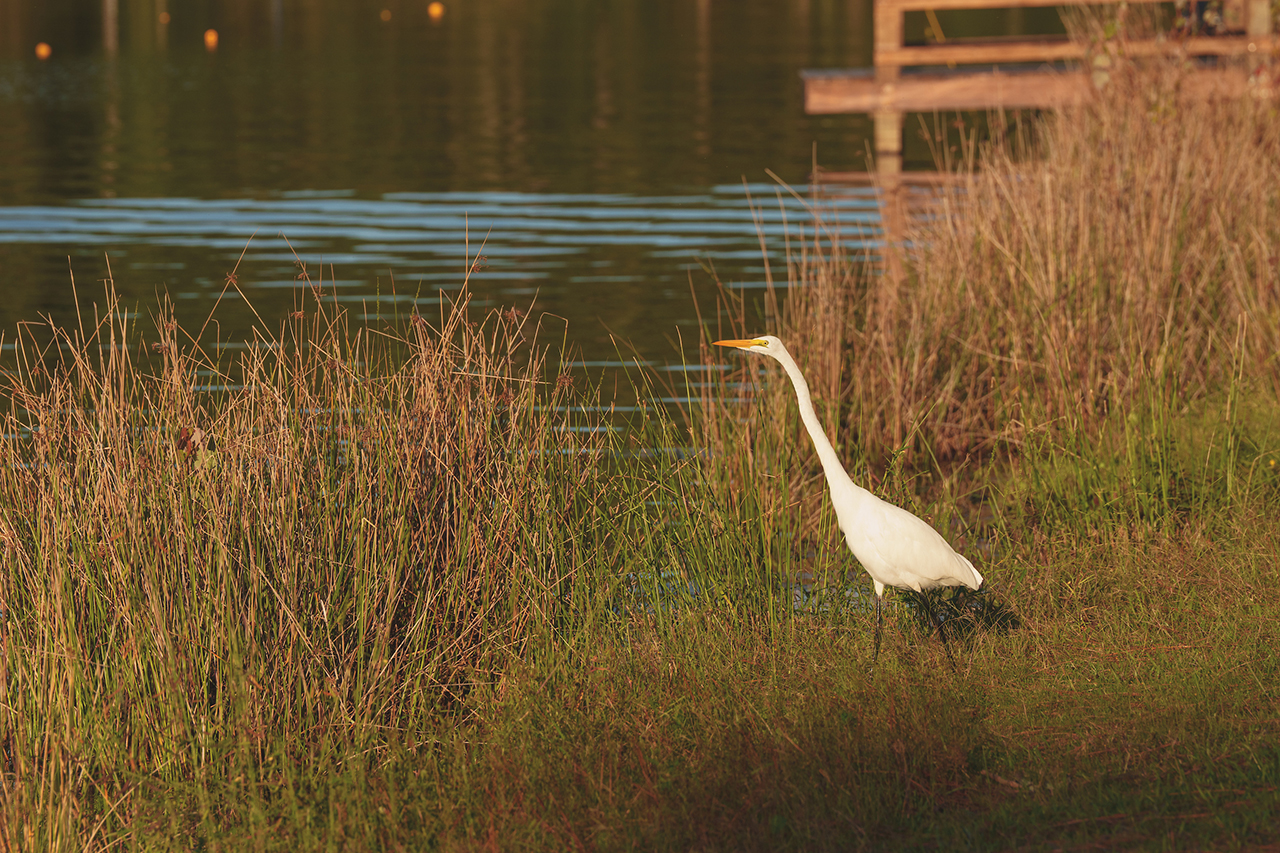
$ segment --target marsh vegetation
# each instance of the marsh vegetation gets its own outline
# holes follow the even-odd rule
[[[939,646],[899,607],[875,672],[860,572],[842,545],[787,382],[757,359],[688,375],[693,406],[672,412],[651,375],[633,372],[638,408],[625,416],[562,365],[568,360],[526,314],[451,306],[367,330],[305,288],[300,311],[235,347],[174,323],[164,304],[145,322],[105,295],[71,328],[25,327],[6,363],[0,478],[3,615],[0,666],[0,835],[9,849],[903,849],[1091,846],[1242,847],[1276,842],[1280,744],[1280,520],[1280,122],[1267,102],[1192,104],[1177,99],[1177,69],[1116,71],[1105,99],[974,150],[979,168],[916,226],[905,280],[891,281],[854,262],[820,214],[797,230],[782,292],[765,313],[807,372],[819,411],[855,479],[930,520],[975,561],[1017,626],[968,633],[953,677]],[[689,361],[713,363],[705,341],[761,331],[731,299]],[[793,607],[798,578],[828,606]]]

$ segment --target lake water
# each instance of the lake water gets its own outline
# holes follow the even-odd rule
[[[109,267],[117,289],[145,312],[167,291],[185,322],[203,321],[232,271],[268,326],[296,308],[300,271],[332,283],[334,297],[375,320],[455,293],[479,254],[469,286],[483,303],[549,311],[589,361],[615,355],[614,335],[656,362],[677,359],[674,340],[694,333],[695,297],[706,311],[715,307],[713,275],[735,287],[761,287],[768,263],[782,264],[786,232],[805,220],[804,204],[777,188],[766,169],[803,192],[813,162],[830,169],[863,169],[871,124],[864,116],[805,116],[799,70],[869,65],[871,6],[862,0],[521,0],[446,0],[443,17],[433,21],[426,0],[106,0],[0,0],[0,329],[11,341],[16,324],[47,314],[64,323],[73,319],[72,273],[82,299],[95,298]],[[875,199],[864,189],[829,197],[851,242],[874,236]],[[982,18],[994,32],[1053,29],[1049,10]],[[223,299],[217,314],[225,336],[246,335],[256,320],[242,301]],[[907,165],[928,165],[928,147],[908,133]],[[908,19],[908,36],[922,35],[923,15]],[[972,24],[942,15],[953,34]],[[53,48],[47,61],[34,57],[37,41]],[[216,51],[204,47],[207,29],[219,32]]]

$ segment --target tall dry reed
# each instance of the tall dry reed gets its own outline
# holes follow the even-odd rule
[[[413,314],[399,330],[356,327],[322,298],[284,321],[277,334],[230,346],[185,333],[162,308],[153,334],[144,339],[111,292],[100,311],[76,329],[28,326],[5,373],[0,451],[0,604],[0,780],[9,841],[42,845],[86,836],[98,818],[128,820],[137,783],[253,775],[280,750],[333,751],[335,759],[390,741],[409,741],[455,708],[476,680],[491,680],[507,659],[583,616],[592,586],[604,573],[603,519],[612,512],[597,430],[568,430],[566,406],[581,400],[519,311],[475,313],[462,304],[444,309],[435,323]]]
[[[1191,72],[1173,62],[1145,66],[1117,63],[1096,101],[1031,121],[1021,137],[983,146],[977,169],[934,196],[925,214],[912,220],[905,247],[906,274],[899,280],[861,266],[841,243],[834,223],[824,221],[819,207],[806,238],[793,242],[789,285],[776,327],[806,371],[823,419],[848,460],[881,471],[902,449],[914,453],[916,470],[1003,450],[1018,454],[1030,438],[1096,431],[1106,418],[1152,398],[1180,407],[1238,385],[1273,400],[1280,388],[1280,121],[1272,101],[1187,99],[1178,94]],[[761,410],[782,444],[805,444],[786,408],[793,405],[790,386],[782,380]],[[717,447],[714,418],[707,441]]]
[[[913,278],[893,302],[899,309],[885,324],[892,340],[873,330],[866,345],[881,350],[896,348],[879,407],[864,395],[860,408],[896,436],[909,424],[924,421],[940,452],[954,454],[976,449],[995,438],[1017,440],[1029,429],[1058,426],[1089,429],[1111,411],[1128,407],[1154,383],[1173,399],[1196,400],[1227,384],[1237,359],[1262,391],[1280,390],[1280,364],[1274,359],[1280,337],[1280,127],[1273,107],[1258,102],[1184,101],[1176,95],[1184,73],[1168,66],[1154,69],[1118,68],[1097,102],[1045,120],[1036,161],[1016,163],[1005,149],[992,149],[964,190],[941,195],[936,218],[920,224],[914,234]]]

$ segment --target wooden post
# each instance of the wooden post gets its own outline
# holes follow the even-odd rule
[[[102,5],[103,33],[103,43],[104,51],[109,57],[114,57],[118,50],[119,38],[119,23],[118,0],[103,0]]]
[[[903,112],[896,110],[879,109],[874,114],[874,147],[881,194],[881,216],[884,241],[884,256],[885,272],[896,285],[903,273],[900,252],[905,226],[901,180],[903,137]],[[877,0],[873,7],[874,25],[873,51],[876,79],[882,92],[894,90],[901,76],[900,66],[890,58],[903,47],[903,9],[891,0]]]
[[[1257,38],[1270,35],[1272,31],[1272,18],[1270,12],[1270,3],[1266,0],[1248,0],[1245,18],[1245,28],[1248,36]]]
[[[1267,39],[1272,31],[1272,20],[1270,4],[1269,0],[1246,0],[1245,9],[1245,21],[1246,39]],[[1247,67],[1252,71],[1256,71],[1265,62],[1269,61],[1266,57],[1272,55],[1272,51],[1265,51],[1251,42],[1248,47],[1249,55]]]
[[[890,0],[878,0],[874,6],[874,34],[873,51],[876,81],[882,88],[894,86],[901,77],[900,65],[895,60],[887,59],[903,48],[903,10]],[[874,139],[877,170],[883,175],[896,175],[902,171],[902,113],[898,111],[880,110],[874,113],[875,128]]]
[[[901,77],[900,65],[890,58],[903,47],[903,11],[891,0],[878,0],[874,7],[874,34],[873,53],[875,65],[876,82],[882,86],[893,86]],[[901,173],[902,158],[902,113],[882,110],[875,113],[875,144],[878,172],[889,174]]]

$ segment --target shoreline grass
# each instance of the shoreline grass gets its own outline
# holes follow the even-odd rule
[[[318,299],[232,356],[177,328],[162,305],[146,338],[110,295],[89,327],[26,333],[4,378],[0,472],[0,843],[7,849],[873,850],[886,849],[1263,849],[1280,843],[1280,654],[1280,465],[1279,267],[1263,249],[1280,244],[1280,136],[1268,107],[1162,101],[1172,84],[1117,72],[1108,100],[1038,128],[1042,157],[1014,160],[1000,148],[915,236],[909,278],[897,285],[857,270],[817,220],[789,263],[789,290],[769,314],[807,372],[819,412],[856,479],[930,519],[977,562],[1021,627],[966,634],[953,678],[938,644],[894,601],[879,667],[869,671],[871,621],[855,604],[864,576],[842,545],[789,388],[763,361],[744,361],[689,386],[702,403],[677,424],[643,375],[627,430],[609,430],[607,400],[573,382],[526,315],[444,306],[439,318],[364,330]],[[823,592],[819,607],[792,606],[799,579]]]

